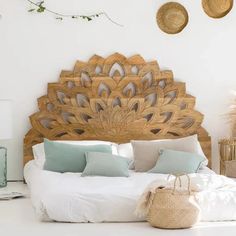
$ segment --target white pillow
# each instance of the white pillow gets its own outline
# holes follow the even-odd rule
[[[81,140],[83,141],[73,141],[59,140],[55,142],[60,142],[65,143],[77,145],[99,145],[104,144],[113,146],[112,147],[112,154],[117,155],[118,155],[118,145],[115,143],[104,141],[99,141],[95,140],[87,141]],[[45,161],[45,153],[44,148],[44,144],[43,142],[32,146],[32,147],[34,159],[37,166],[42,169]]]
[[[123,144],[119,144],[118,147],[118,155],[128,158],[132,160],[132,164],[130,165],[130,169],[134,169],[134,157],[133,148],[131,144],[132,143],[125,143]]]
[[[206,161],[202,162],[201,166],[207,166],[208,164],[208,160],[204,153],[198,140],[198,136],[196,135],[186,137],[177,139],[168,139],[154,140],[150,140],[150,142],[167,141],[172,146],[173,150],[177,143],[178,146],[181,142],[182,147],[183,146],[191,144],[194,144],[196,152],[196,154],[198,154],[204,157]],[[134,160],[134,156],[132,144],[130,143],[124,143],[126,144],[122,144],[118,145],[118,155],[126,157]],[[138,139],[137,141],[139,141]]]
[[[133,148],[131,143],[125,143],[123,144],[119,144],[118,147],[118,155],[132,159],[134,159],[134,157]]]

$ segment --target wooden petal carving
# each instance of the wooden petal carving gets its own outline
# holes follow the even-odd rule
[[[32,128],[25,136],[25,163],[32,158],[32,145],[42,141],[44,137],[53,140],[106,140],[121,143],[128,142],[133,139],[144,139],[148,140],[157,139],[182,137],[198,133],[205,154],[210,158],[211,153],[210,146],[210,138],[207,133],[201,126],[203,115],[197,111],[194,110],[195,100],[193,96],[186,94],[185,84],[173,81],[173,73],[170,71],[161,71],[157,62],[145,62],[143,58],[138,55],[128,58],[120,54],[116,53],[107,58],[103,58],[99,56],[95,55],[87,62],[77,61],[73,71],[62,71],[59,82],[48,84],[48,94],[38,99],[39,111],[30,117]],[[116,71],[117,64],[119,68]]]

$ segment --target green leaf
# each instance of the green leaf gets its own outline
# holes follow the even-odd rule
[[[28,12],[32,12],[36,10],[34,9],[29,9]]]
[[[37,10],[37,12],[41,13],[45,11],[46,8],[42,6],[40,6]]]
[[[87,17],[87,20],[90,21],[93,19],[91,17]]]
[[[56,17],[57,20],[63,20],[63,18],[61,17]]]

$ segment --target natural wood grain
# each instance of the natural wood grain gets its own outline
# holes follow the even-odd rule
[[[168,138],[179,138],[197,133],[203,149],[210,162],[211,160],[211,140],[206,131],[201,126],[203,115],[194,109],[195,103],[195,97],[186,94],[185,83],[173,81],[173,73],[170,71],[160,71],[157,61],[145,62],[141,56],[137,55],[127,58],[117,53],[105,58],[95,55],[86,63],[77,60],[73,71],[62,71],[59,82],[48,84],[48,94],[38,99],[38,103],[39,111],[29,117],[33,128],[26,134],[24,142],[24,164],[33,158],[32,153],[32,145],[43,141],[43,137],[53,140],[105,140],[120,143],[124,143],[134,139],[150,140]]]

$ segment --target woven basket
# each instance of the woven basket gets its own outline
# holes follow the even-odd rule
[[[188,191],[178,190],[177,191],[176,186],[178,179],[180,182],[180,177],[176,177],[174,184],[174,188],[172,189],[157,188],[155,193],[153,193],[152,198],[152,202],[149,210],[147,219],[151,226],[160,228],[171,229],[189,228],[196,224],[199,220],[200,216],[200,210],[198,205],[195,200],[194,194],[190,190],[190,178],[186,175],[188,178]]]
[[[165,4],[161,6],[161,7],[158,11],[156,17],[157,23],[160,29],[164,32],[170,34],[176,34],[180,32],[185,28],[188,23],[188,13],[184,6],[176,2],[169,2]]]
[[[203,9],[207,15],[213,18],[221,18],[227,15],[231,10],[232,9],[234,0],[202,0],[202,3]]]
[[[225,161],[225,174],[227,177],[236,178],[236,160],[231,160],[233,161]]]
[[[230,163],[233,164],[233,162],[230,162],[236,160],[236,138],[230,138],[228,139],[222,139],[219,141],[220,159],[220,174],[225,175],[229,177],[232,177],[228,175],[230,170],[231,168]],[[227,164],[227,169],[229,170],[226,170],[226,162]],[[226,173],[227,171],[228,173]],[[235,173],[234,175],[236,175]],[[233,166],[232,167],[233,169]]]

